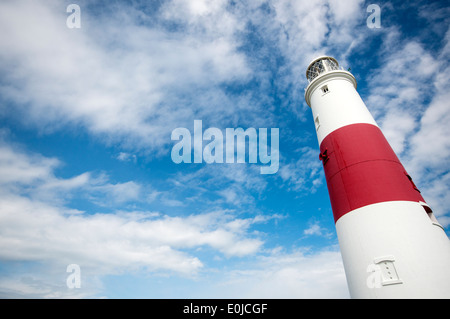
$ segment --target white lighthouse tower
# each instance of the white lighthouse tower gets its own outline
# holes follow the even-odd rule
[[[450,298],[450,242],[444,230],[390,146],[356,90],[357,84],[352,74],[339,68],[338,62],[332,57],[324,56],[315,59],[308,66],[306,73],[309,84],[305,93],[305,98],[312,111],[320,149],[320,158],[323,164],[339,242],[351,298]]]

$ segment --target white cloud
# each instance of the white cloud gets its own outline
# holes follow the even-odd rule
[[[237,201],[238,195],[235,190],[231,189],[232,188],[228,188],[218,191],[219,194],[224,197],[227,202],[232,203],[236,203]]]
[[[450,128],[448,124],[450,120],[450,113],[449,102],[450,98],[449,89],[449,83],[450,65],[449,61],[450,53],[450,29],[448,29],[443,48],[437,59],[429,62],[430,66],[439,65],[439,69],[435,68],[434,79],[429,88],[434,94],[427,108],[424,112],[418,123],[418,129],[410,139],[410,154],[406,159],[406,164],[411,171],[414,172],[414,177],[425,198],[432,208],[440,223],[447,228],[450,224],[449,210],[450,198],[448,192],[450,185],[448,166],[448,159],[450,156],[450,142],[448,136],[450,136]]]
[[[0,219],[2,223],[1,248],[1,257],[3,261],[28,262],[37,262],[47,265],[49,269],[59,269],[60,273],[69,264],[76,263],[82,268],[84,280],[91,281],[93,276],[118,275],[124,271],[131,272],[143,269],[147,272],[174,272],[182,275],[193,276],[203,268],[203,263],[196,257],[184,252],[182,250],[208,245],[230,256],[242,256],[256,251],[262,243],[258,240],[241,238],[235,233],[222,228],[208,230],[209,226],[199,228],[197,221],[208,216],[191,216],[187,218],[168,218],[136,222],[122,216],[97,214],[92,216],[62,216],[60,212],[51,207],[24,199],[15,198],[8,201],[3,199],[0,208]],[[39,274],[33,274],[32,279],[47,273],[45,269]],[[5,294],[4,278],[0,290]],[[26,296],[32,292],[19,290]],[[40,284],[39,288],[44,289],[47,284]],[[47,278],[44,283],[52,283],[51,279]],[[14,295],[10,291],[9,296]]]
[[[24,274],[18,276],[14,274],[7,278],[0,278],[0,298],[11,299],[34,298],[38,299],[43,298],[47,299],[54,298],[79,299],[86,298],[90,298],[96,293],[100,293],[101,282],[97,278],[93,278],[87,281],[82,281],[83,285],[83,289],[68,289],[64,279],[56,280],[47,274],[47,276],[42,274],[42,273],[38,267],[30,269],[34,273]],[[65,269],[62,267],[59,269],[52,269],[53,273],[62,273],[67,276],[68,272],[64,274]]]
[[[186,202],[193,203],[199,203],[208,207],[224,206],[235,208],[240,210],[249,209],[250,213],[256,213],[257,209],[254,205],[257,199],[264,191],[268,185],[268,181],[260,173],[258,165],[245,163],[238,164],[207,164],[191,173],[180,173],[174,176],[171,180],[177,193],[183,194]]]
[[[366,80],[370,84],[371,90],[370,95],[366,101],[369,108],[383,129],[384,122],[389,120],[389,116],[398,117],[398,114],[416,119],[423,113],[425,104],[424,102],[431,92],[429,84],[437,69],[437,63],[427,51],[423,48],[421,44],[415,41],[410,41],[403,44],[398,44],[392,48],[384,49],[389,51],[384,53],[386,60],[380,64],[383,66],[373,74],[372,78]],[[405,130],[403,125],[399,125],[399,129],[398,134],[404,135],[411,132],[412,126],[409,131]]]
[[[448,170],[445,164],[445,160],[450,156],[450,142],[448,137],[450,134],[450,128],[447,124],[450,119],[449,105],[450,93],[439,91],[434,98],[424,113],[420,120],[420,128],[411,139],[412,159],[408,161],[412,164],[412,168],[421,175],[425,174],[424,167],[432,167],[434,172],[438,174],[442,173]],[[435,153],[437,156],[430,155]],[[450,67],[447,69],[450,71]],[[425,175],[423,178],[427,178]]]
[[[158,269],[167,269],[185,273],[195,271],[201,266],[201,262],[195,257],[190,257],[179,251],[171,249],[167,244],[150,242],[133,234],[133,228],[138,226],[135,222],[112,215],[72,215],[66,216],[57,208],[24,198],[10,197],[3,198],[0,207],[2,226],[1,244],[2,248],[2,258],[7,260],[30,261],[37,261],[49,263],[56,263],[61,265],[75,263],[92,270],[94,266],[98,274],[109,274],[128,267],[145,266],[151,270]]]
[[[417,125],[416,117],[406,114],[402,110],[396,109],[392,109],[388,110],[384,117],[382,124],[382,130],[392,148],[397,154],[401,154],[404,150],[408,141],[408,138],[414,131]]]
[[[448,55],[449,31],[443,42],[443,48],[439,55],[431,54],[423,45],[416,41],[400,41],[398,32],[392,37],[398,40],[395,45],[389,46],[385,43],[386,47],[382,50],[386,60],[370,81],[371,91],[366,101],[369,108],[375,116],[389,142],[414,180],[425,199],[432,207],[436,216],[441,217],[443,226],[447,226],[450,200],[447,194],[450,186],[447,175],[448,167],[442,159],[448,158],[450,150],[450,145],[447,137],[450,133],[448,125],[449,117],[448,101],[450,97],[448,93],[449,74],[450,66],[448,62]],[[436,153],[440,156],[431,155]],[[388,39],[391,44],[392,39]]]
[[[64,201],[47,194],[56,192],[70,198],[72,192],[83,190],[96,201],[114,201],[118,203],[127,200],[136,200],[141,191],[139,185],[131,181],[123,183],[111,184],[105,175],[95,178],[87,173],[68,179],[57,178],[54,174],[54,165],[59,161],[23,152],[3,143],[0,170],[15,172],[15,175],[5,175],[2,181],[2,191],[0,195],[0,257],[3,261],[30,262],[37,262],[49,265],[49,268],[66,266],[73,263],[77,264],[90,276],[102,276],[140,269],[159,272],[173,272],[189,276],[196,275],[203,267],[203,262],[189,251],[206,246],[228,257],[249,255],[257,253],[263,245],[263,241],[249,232],[250,227],[256,223],[265,222],[267,218],[240,218],[228,211],[222,211],[175,217],[153,212],[139,211],[112,211],[106,214],[81,212],[68,207]],[[5,284],[3,294],[13,284],[2,279]],[[30,290],[29,294],[38,294],[40,291]],[[48,294],[44,284],[42,294]]]
[[[222,275],[222,279],[215,288],[213,297],[222,298],[299,298],[305,299],[314,298],[349,298],[347,286],[340,252],[330,249],[310,254],[300,251],[291,253],[275,252],[266,256],[261,256],[254,262],[248,264],[243,268],[233,270]]]
[[[2,189],[1,193],[9,195],[11,194],[27,196],[42,201],[51,201],[56,203],[62,204],[77,192],[82,192],[92,201],[102,206],[133,201],[139,201],[140,196],[143,195],[141,185],[131,181],[120,183],[111,183],[105,174],[94,174],[87,172],[81,174],[73,177],[63,179],[54,175],[54,170],[61,167],[62,163],[58,159],[52,158],[46,158],[38,154],[31,154],[7,144],[1,141],[0,148],[0,185],[2,185]]]
[[[191,276],[199,272],[203,267],[203,262],[196,257],[183,251],[204,246],[209,246],[227,256],[243,256],[256,253],[263,243],[260,239],[248,237],[247,228],[255,221],[249,220],[231,219],[230,215],[219,213],[194,215],[183,217],[155,216],[152,212],[147,215],[142,211],[138,217],[134,214],[110,214],[76,215],[66,214],[59,208],[25,198],[11,197],[3,197],[0,206],[1,235],[0,242],[1,249],[0,257],[5,261],[34,261],[62,268],[73,263],[77,264],[90,276],[103,276],[141,269],[152,272],[171,272]]]
[[[114,184],[108,183],[100,185],[93,185],[89,186],[86,190],[93,198],[100,197],[103,201],[107,202],[122,203],[130,201],[138,202],[140,200],[142,193],[142,189],[141,185],[133,181],[129,181],[127,182]],[[100,193],[100,196],[96,195]],[[94,200],[97,202],[100,200]]]
[[[308,237],[309,236],[317,236],[329,238],[334,235],[326,229],[321,226],[320,226],[318,222],[313,222],[315,223],[310,223],[308,228],[303,231],[304,236]]]
[[[292,162],[281,165],[280,174],[281,179],[289,185],[289,189],[299,192],[314,193],[321,184],[324,179],[322,164],[318,156],[318,150],[308,147],[302,147],[297,151],[299,154],[298,159],[294,162]]]
[[[117,10],[110,10],[107,17],[99,13],[97,17],[89,10],[82,9],[82,29],[68,29],[65,24],[65,15],[57,1],[38,2],[18,1],[3,1],[0,5],[0,28],[10,30],[0,38],[1,71],[7,84],[0,87],[3,97],[17,103],[14,111],[2,108],[3,112],[43,131],[74,127],[81,128],[109,143],[121,144],[124,151],[137,150],[162,154],[170,141],[170,131],[177,127],[190,125],[194,115],[204,120],[211,118],[217,123],[252,121],[252,125],[273,119],[266,105],[273,103],[267,93],[266,86],[268,82],[266,60],[242,49],[248,24],[254,24],[263,31],[260,35],[264,43],[272,43],[277,52],[287,59],[280,73],[279,84],[287,88],[294,82],[293,97],[303,105],[302,89],[306,79],[298,80],[298,74],[304,74],[304,66],[317,54],[322,52],[325,39],[329,48],[339,44],[340,39],[350,39],[355,32],[361,1],[352,1],[343,6],[336,1],[273,1],[268,4],[275,13],[274,20],[269,22],[260,2],[243,5],[235,3],[231,9],[226,1],[166,1],[153,17],[118,4],[110,4]],[[250,93],[226,94],[224,87],[229,83],[246,83],[252,79],[261,83],[261,89]],[[326,37],[330,30],[340,33],[337,37]],[[153,22],[147,26],[138,22],[146,19]],[[328,14],[335,18],[329,26]],[[175,23],[178,27],[172,30],[168,25]],[[33,28],[23,28],[24,22]]]
[[[39,156],[35,156],[29,157],[23,154],[16,152],[9,146],[2,144],[0,147],[0,184],[5,186],[12,183],[20,183],[31,184],[36,181],[48,179],[52,174],[54,168],[59,165],[59,161],[56,159],[46,158]]]
[[[131,154],[126,152],[121,152],[115,157],[120,161],[126,162],[130,161],[134,163],[138,162],[137,161],[137,156],[135,154]]]
[[[59,129],[66,125],[83,126],[89,133],[102,137],[105,142],[123,143],[125,148],[158,149],[171,142],[167,137],[170,130],[181,125],[194,114],[207,117],[211,107],[223,109],[228,115],[232,101],[201,100],[213,91],[220,93],[219,85],[227,81],[248,79],[249,72],[244,55],[237,52],[236,44],[226,34],[220,35],[221,30],[187,30],[183,32],[166,32],[162,29],[139,26],[133,20],[133,11],[120,7],[116,13],[122,19],[92,17],[90,11],[84,10],[81,18],[89,20],[81,29],[68,29],[65,25],[64,13],[55,0],[42,3],[24,1],[5,1],[0,4],[0,26],[9,32],[0,37],[0,58],[2,62],[1,71],[7,84],[0,87],[3,96],[17,103],[17,109],[13,111],[1,110],[12,116],[18,116],[25,123],[33,125],[41,129]],[[221,11],[214,14],[215,18],[220,17]],[[211,27],[218,21],[210,21]],[[30,28],[23,28],[24,22]]]
[[[365,24],[367,15],[366,14],[366,8],[362,5],[366,2],[362,0],[341,1],[337,0],[328,0],[331,16],[329,22],[331,22],[329,39],[336,44],[346,46],[355,44],[354,42],[363,40],[355,33],[355,26]]]

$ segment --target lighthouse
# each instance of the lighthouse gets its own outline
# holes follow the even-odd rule
[[[341,253],[351,298],[450,298],[450,242],[443,228],[436,219],[431,208],[426,202],[419,189],[394,152],[357,91],[357,84],[355,78],[351,73],[340,68],[336,59],[328,56],[322,56],[313,60],[307,68],[306,75],[309,83],[305,91],[305,100],[311,108],[320,150],[319,157],[323,165]]]

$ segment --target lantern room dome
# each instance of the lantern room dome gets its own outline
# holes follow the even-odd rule
[[[320,56],[312,61],[309,65],[306,72],[306,76],[309,82],[311,82],[316,78],[323,73],[335,70],[339,70],[339,64],[336,59],[333,58],[328,56]]]

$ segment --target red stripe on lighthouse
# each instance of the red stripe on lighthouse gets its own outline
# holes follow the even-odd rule
[[[351,211],[364,206],[380,202],[404,200],[406,201],[425,202],[417,188],[414,184],[382,133],[378,127],[370,124],[353,124],[339,128],[328,135],[322,142],[320,146],[321,157],[323,164],[335,222],[342,216]]]

